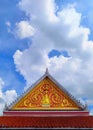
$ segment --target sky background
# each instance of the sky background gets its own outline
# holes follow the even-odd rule
[[[93,114],[93,0],[44,0],[0,0],[0,115],[4,107],[5,103],[8,105],[20,95],[38,79],[45,73],[46,67],[49,69],[49,73],[61,84],[73,95],[78,99],[84,104],[86,103],[88,104],[88,108],[91,114]]]

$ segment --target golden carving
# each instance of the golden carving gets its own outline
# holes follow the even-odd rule
[[[43,110],[47,109],[51,110],[54,109],[52,110],[61,109],[59,110],[64,109],[76,109],[76,110],[80,108],[75,104],[76,103],[67,96],[69,95],[64,94],[60,88],[53,83],[49,78],[46,78],[43,80],[34,88],[25,96],[16,104],[11,108],[14,109],[21,109],[28,110],[26,109],[30,110],[28,109],[33,110],[41,110],[45,109]]]
[[[42,106],[47,107],[51,106],[50,105],[50,100],[48,96],[48,94],[45,94],[43,97],[42,102]]]

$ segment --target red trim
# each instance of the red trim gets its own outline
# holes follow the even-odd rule
[[[85,111],[4,111],[3,115],[6,116],[88,116],[89,114],[89,112]]]

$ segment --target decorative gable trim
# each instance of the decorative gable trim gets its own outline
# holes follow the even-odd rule
[[[85,106],[80,103],[80,101],[79,101],[73,96],[61,85],[49,74],[48,69],[46,69],[46,71],[44,75],[31,86],[20,96],[13,102],[12,101],[12,105],[11,103],[7,108],[8,110],[12,110],[10,109],[16,104],[30,92],[28,91],[30,91],[36,86],[44,79],[47,77],[57,86],[67,95],[68,95],[69,98],[75,102],[80,109],[84,111],[85,109],[86,111],[86,104]]]

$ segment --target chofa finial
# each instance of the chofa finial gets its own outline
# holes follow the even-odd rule
[[[48,68],[46,68],[46,74],[50,73],[48,72]]]

